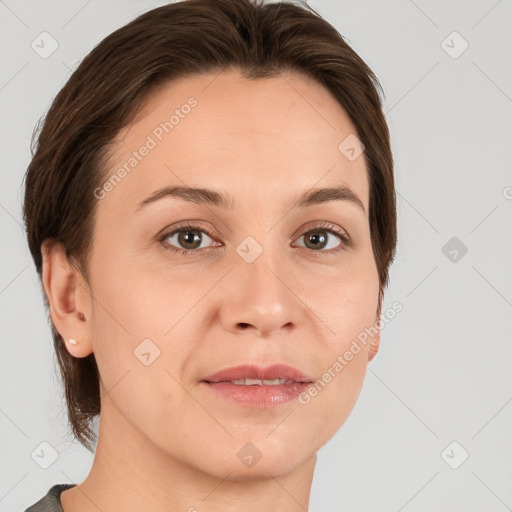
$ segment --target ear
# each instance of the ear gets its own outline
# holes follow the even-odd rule
[[[373,337],[368,354],[368,361],[370,361],[374,358],[378,351],[380,345],[380,341],[381,331],[379,327],[378,333],[374,336]],[[381,318],[378,315],[377,319]]]
[[[368,361],[370,361],[374,358],[378,351],[380,343],[380,330],[379,333],[374,337],[371,345],[369,350]]]
[[[41,246],[43,262],[42,267],[42,281],[49,304],[51,318],[55,327],[64,340],[68,352],[73,356],[79,358],[85,357],[92,353],[91,320],[92,300],[84,279],[71,265],[66,255],[64,246],[60,243],[55,241],[45,240]],[[77,340],[77,345],[68,343],[70,338]]]
[[[368,361],[370,361],[374,358],[378,351],[380,344],[380,339],[381,331],[378,327],[378,333],[373,338],[368,354]],[[375,326],[380,319],[381,310],[382,304],[382,295],[379,291],[379,295],[377,308]]]

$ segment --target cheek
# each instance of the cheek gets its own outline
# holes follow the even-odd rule
[[[209,280],[192,278],[185,270],[179,273],[164,272],[160,267],[140,258],[134,259],[125,251],[116,251],[116,244],[104,243],[101,254],[97,254],[91,268],[96,269],[90,280],[93,290],[93,348],[103,382],[107,390],[115,386],[117,399],[128,404],[138,403],[142,408],[169,399],[167,403],[171,403],[171,394],[176,395],[176,382],[172,377],[181,382],[183,378],[182,369],[187,367],[188,360],[197,348],[197,340],[203,339],[199,332],[203,325],[194,309],[203,295],[219,279],[215,275]]]
[[[378,302],[379,284],[376,266],[369,264],[358,263],[342,269],[335,274],[323,278],[317,283],[315,278],[311,277],[305,287],[307,291],[307,304],[318,318],[318,325],[323,329],[321,338],[327,345],[327,351],[344,351],[351,341],[367,328],[375,324]]]
[[[375,328],[379,286],[377,270],[370,263],[354,270],[323,281],[322,286],[309,286],[308,303],[320,320],[317,325],[320,330],[317,340],[321,344],[322,360],[322,371],[317,381],[298,402],[307,407],[314,402],[315,416],[309,420],[318,422],[318,429],[323,425],[328,431],[329,435],[333,435],[344,422],[357,401],[364,379],[368,362],[368,353],[372,338],[377,332]]]
[[[92,321],[94,328],[93,336],[94,350],[104,392],[108,392],[108,397],[102,397],[106,406],[111,402],[131,424],[136,426],[151,438],[162,425],[167,424],[171,432],[179,428],[180,419],[172,412],[186,408],[184,401],[187,397],[179,384],[183,379],[181,368],[186,366],[188,354],[192,348],[190,344],[195,337],[189,338],[180,333],[180,343],[175,343],[176,336],[172,327],[185,314],[171,301],[172,293],[165,293],[165,287],[161,286],[157,288],[140,273],[130,280],[129,286],[123,284],[123,269],[119,266],[109,274],[109,279],[96,286],[95,293],[98,299],[95,303]]]
[[[364,333],[375,321],[374,313],[376,305],[372,295],[362,294],[356,297],[352,294],[348,300],[341,296],[337,307],[330,305],[332,311],[328,327],[335,333],[330,333],[321,339],[322,364],[317,379],[299,398],[299,407],[303,407],[306,420],[313,431],[322,432],[324,441],[332,437],[348,418],[359,396],[364,380],[368,363],[368,352],[371,341]]]
[[[136,257],[127,250],[118,250],[115,243],[103,242],[96,255],[91,267],[95,269],[92,278],[92,283],[97,299],[93,305],[97,311],[102,331],[108,331],[112,340],[129,338],[134,347],[145,338],[161,338],[172,326],[183,302],[182,290],[169,279],[166,283],[164,271],[157,274],[150,269],[155,265],[145,258]],[[120,338],[115,337],[116,332]],[[180,293],[175,292],[179,289]]]

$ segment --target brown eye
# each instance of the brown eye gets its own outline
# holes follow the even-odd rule
[[[200,246],[202,239],[201,234],[200,236],[201,231],[197,230],[192,230],[186,229],[188,230],[180,230],[178,233],[177,241],[180,245],[182,247],[186,249],[196,249]]]
[[[316,252],[324,252],[330,254],[334,253],[352,246],[351,237],[335,225],[330,223],[322,223],[305,232],[298,240],[304,239],[303,244],[299,244],[300,247],[304,247]]]
[[[304,239],[304,246],[310,249],[315,250],[321,250],[326,248],[331,249],[336,249],[336,247],[339,247],[339,242],[336,244],[336,240],[332,241],[333,238],[337,238],[340,239],[338,235],[333,233],[326,230],[321,230],[317,230],[309,231],[300,237]]]
[[[202,244],[212,240],[211,236],[203,229],[198,226],[188,225],[186,226],[182,226],[162,236],[160,240],[165,246],[167,249],[181,253],[187,253],[200,252],[200,250],[209,248],[212,246],[201,247]]]
[[[321,232],[311,232],[305,235],[305,244],[307,247],[315,249],[320,248],[322,249],[325,248],[328,242],[329,235],[325,232],[319,231]]]
[[[201,226],[188,224],[177,228],[163,235],[159,240],[167,250],[186,255],[193,255],[215,247],[215,245],[208,245],[201,247],[201,245],[213,241],[213,237],[204,229]],[[304,238],[305,242],[300,246],[315,252],[321,253],[332,254],[352,246],[351,237],[335,225],[330,223],[322,223],[304,233],[299,239]]]

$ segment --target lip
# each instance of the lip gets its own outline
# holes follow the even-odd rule
[[[279,405],[295,399],[314,381],[296,368],[283,364],[275,364],[264,368],[253,365],[243,365],[225,369],[209,376],[201,383],[224,399],[241,406],[256,408],[267,408]],[[249,379],[272,380],[285,377],[288,381],[283,384],[269,385],[238,385],[228,381],[237,380],[245,378]]]
[[[225,369],[218,372],[207,377],[202,380],[213,383],[236,380],[246,378],[252,379],[271,380],[279,378],[285,378],[300,383],[311,383],[313,380],[297,369],[288,365],[279,363],[264,367],[260,367],[256,365],[241,365]]]

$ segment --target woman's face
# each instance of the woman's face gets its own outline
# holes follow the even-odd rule
[[[155,92],[135,120],[117,136],[103,184],[95,192],[97,207],[90,265],[92,345],[102,380],[102,420],[118,436],[147,443],[167,456],[220,478],[254,478],[285,474],[311,458],[345,422],[360,392],[369,357],[369,344],[353,348],[358,335],[376,322],[379,282],[370,239],[368,214],[369,187],[366,168],[349,118],[328,92],[314,81],[290,72],[278,78],[249,81],[234,72],[189,78]],[[321,380],[319,391],[295,396],[292,389],[308,389],[294,384],[253,388],[236,384],[214,385],[204,381],[215,372],[243,364],[265,368],[276,363],[294,367],[311,381]],[[229,198],[228,205],[203,200],[197,195],[157,194],[169,186],[208,189]],[[324,201],[298,205],[301,196],[318,188],[348,187],[363,205],[340,194],[323,195]]]

